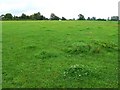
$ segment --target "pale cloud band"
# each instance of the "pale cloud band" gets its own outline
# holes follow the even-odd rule
[[[50,13],[54,13],[60,17],[65,16],[63,17],[70,18],[77,18],[77,16],[80,12],[81,13],[86,17],[91,16],[89,17],[96,16],[97,18],[101,17],[102,18],[106,18],[112,16],[117,16],[118,14],[118,1],[120,0],[23,0],[25,1],[21,0],[3,0],[1,1],[0,2],[0,7],[1,9],[0,14],[4,14],[8,12],[9,12],[15,15],[22,15],[20,14],[25,13],[29,15],[34,13],[37,12],[41,12],[41,14],[46,15],[44,16],[49,17],[50,15]]]
[[[119,21],[120,19],[120,0],[118,3],[118,11]]]

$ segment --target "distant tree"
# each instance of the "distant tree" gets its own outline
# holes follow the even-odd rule
[[[91,20],[96,20],[96,17],[92,17]]]
[[[13,18],[12,14],[10,13],[8,13],[4,15],[3,19],[6,20],[12,20]]]
[[[40,17],[40,20],[47,20],[49,19],[44,16],[42,14]]]
[[[80,14],[77,16],[79,17],[78,20],[85,20],[85,19],[84,15]]]
[[[20,20],[20,17],[16,16],[14,16],[13,19],[16,20]]]
[[[66,20],[66,18],[64,17],[62,17],[61,20]]]
[[[50,18],[50,20],[59,20],[60,18],[53,13],[51,13]]]
[[[118,21],[119,19],[119,17],[117,16],[112,16],[111,19],[111,21]]]
[[[33,20],[40,20],[41,19],[41,15],[39,11],[38,13],[35,13],[31,15],[30,16],[29,18]]]
[[[33,18],[36,20],[40,20],[41,16],[40,12],[36,13],[34,13]]]
[[[31,16],[30,14],[30,19],[33,20],[34,20],[34,14],[32,14]]]
[[[30,19],[35,20],[47,20],[49,19],[44,16],[40,14],[40,12],[36,13],[32,14],[34,15],[30,15]]]
[[[88,16],[87,20],[91,20],[90,16],[89,18]]]
[[[7,20],[50,20],[44,16],[40,14],[40,12],[36,13],[35,13],[31,15],[30,16],[23,13],[22,14],[21,16],[16,16],[14,15],[13,17],[11,13],[6,13],[8,14],[2,15],[1,14],[0,19]],[[60,17],[55,16],[55,19],[58,20],[60,20],[58,18]]]
[[[5,16],[3,13],[0,17],[0,19],[4,19],[4,15]]]
[[[28,15],[26,16],[27,20],[30,20],[30,16]]]
[[[110,17],[108,17],[107,19],[109,22],[110,18]]]
[[[106,21],[106,19],[104,19],[99,18],[99,19],[96,20],[100,21]]]
[[[72,19],[75,20],[75,18]]]
[[[21,20],[27,20],[27,18],[28,18],[26,14],[23,13],[20,17]]]
[[[50,19],[45,17],[44,21],[45,20],[49,20]]]
[[[71,21],[73,19],[67,19]]]

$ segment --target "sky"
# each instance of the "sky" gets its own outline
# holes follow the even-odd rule
[[[114,16],[118,16],[118,4],[119,0],[0,0],[0,14],[12,13],[12,15],[16,15],[19,16],[23,13],[24,13],[28,15],[32,15],[31,14],[39,12],[46,17],[49,18],[51,13],[55,13],[56,16],[62,17],[62,16],[68,19],[78,18],[78,14],[82,14],[86,17],[84,18],[90,17],[103,18],[107,19],[109,17]]]

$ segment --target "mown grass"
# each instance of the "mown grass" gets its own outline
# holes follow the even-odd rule
[[[117,22],[105,21],[107,22],[97,21],[4,21],[3,24],[3,73],[2,71],[3,79],[3,89],[8,87],[13,88],[30,88],[28,87],[35,88],[73,88],[98,88],[96,87],[103,88],[113,88],[118,87],[118,49],[118,31]]]

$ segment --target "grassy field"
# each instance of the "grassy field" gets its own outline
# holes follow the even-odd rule
[[[0,89],[2,89],[2,22],[0,20]]]
[[[98,88],[96,87],[103,88],[113,88],[118,87],[118,31],[118,27],[117,22],[107,21],[50,21],[3,21],[2,26],[3,24],[3,62],[2,60],[3,68],[3,73],[2,71],[3,79],[3,88],[43,88],[79,88]]]

